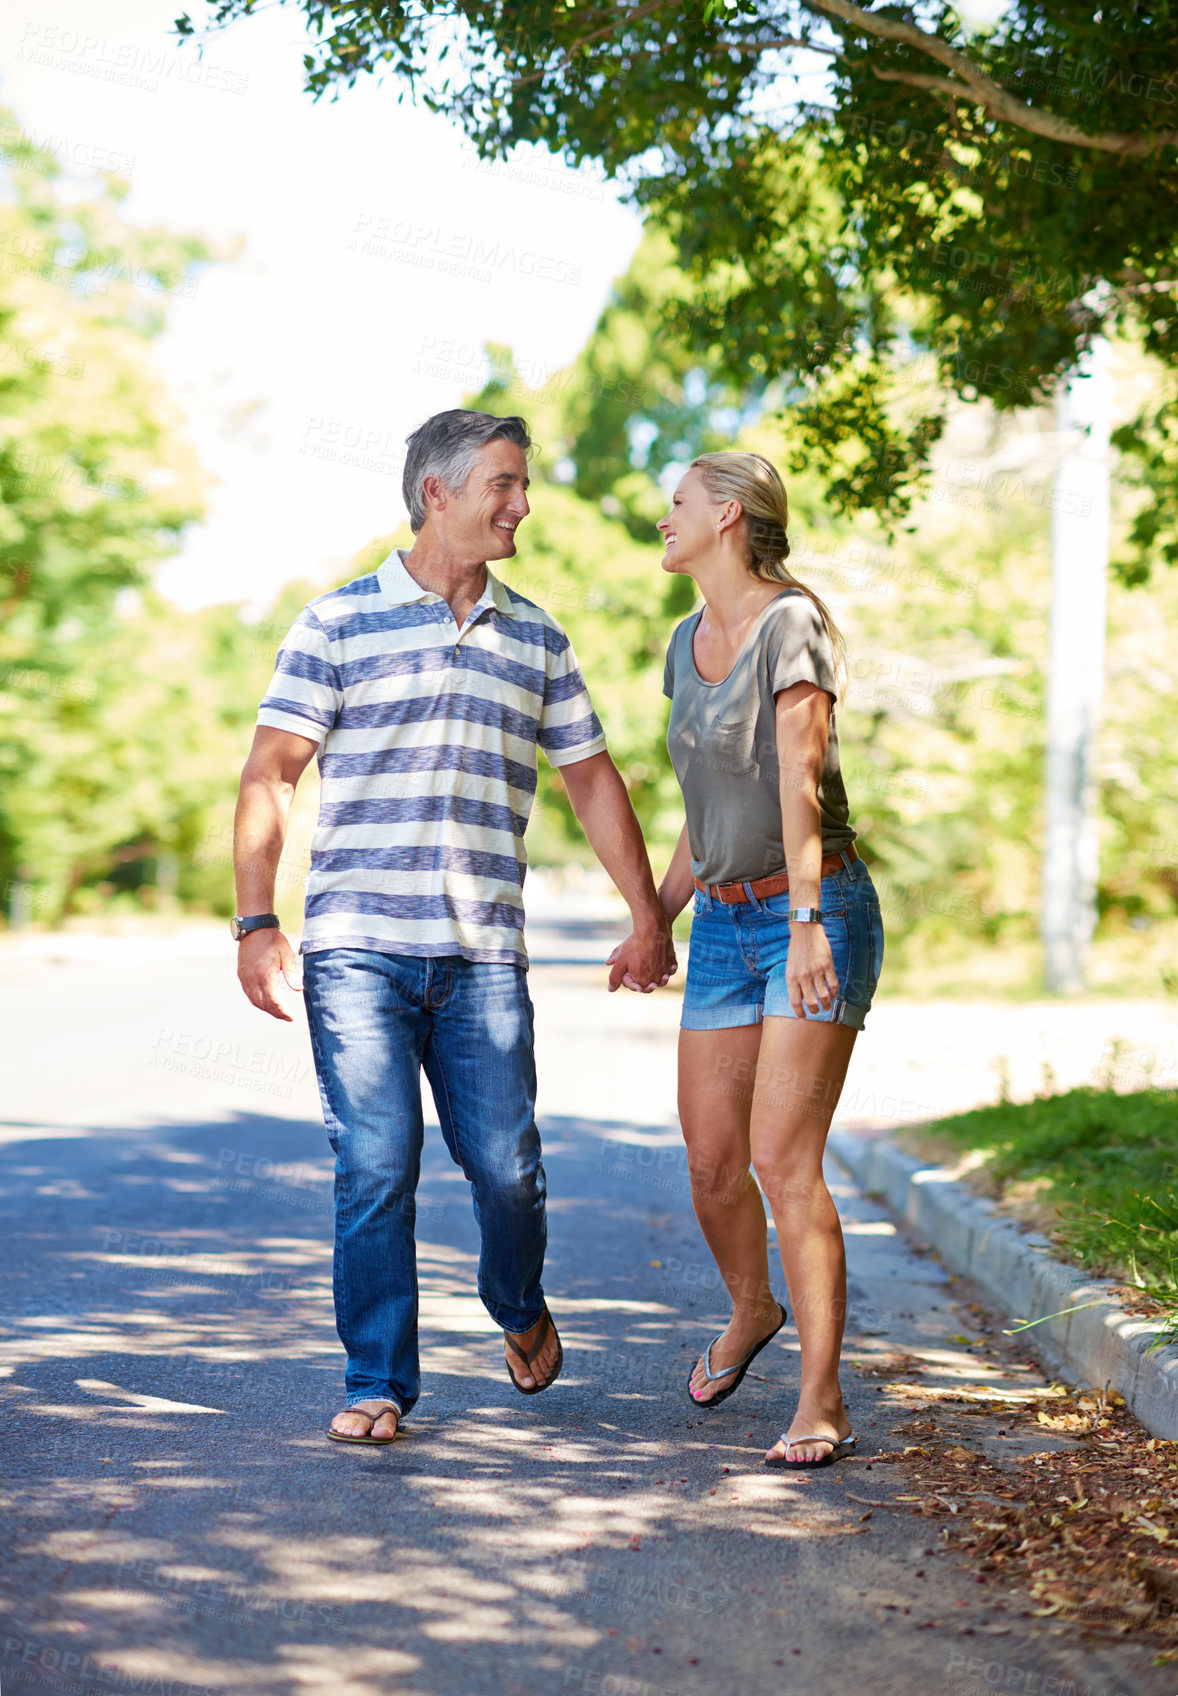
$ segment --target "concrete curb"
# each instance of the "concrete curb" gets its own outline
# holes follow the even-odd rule
[[[971,1278],[1005,1313],[1020,1321],[1044,1320],[1024,1335],[1029,1347],[1080,1388],[1111,1386],[1120,1392],[1135,1415],[1155,1436],[1178,1441],[1178,1347],[1146,1352],[1158,1327],[1117,1307],[1110,1282],[1092,1279],[1050,1257],[1050,1245],[1040,1233],[1025,1233],[939,1167],[925,1165],[882,1139],[863,1139],[845,1131],[833,1131],[829,1139],[830,1150],[865,1191],[881,1194],[890,1206],[957,1273]]]

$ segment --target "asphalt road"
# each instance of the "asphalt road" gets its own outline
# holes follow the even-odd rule
[[[547,1293],[567,1351],[563,1378],[546,1396],[524,1400],[507,1383],[500,1339],[473,1293],[477,1241],[466,1187],[435,1132],[428,1136],[419,1208],[424,1393],[399,1442],[386,1451],[331,1445],[321,1433],[341,1399],[342,1364],[330,1299],[330,1165],[303,1027],[269,1022],[243,1002],[220,932],[85,944],[0,959],[0,1004],[7,1041],[2,1181],[3,1696],[97,1696],[105,1689],[228,1696],[547,1696],[695,1696],[722,1691],[970,1696],[980,1690],[1173,1696],[1178,1678],[1143,1649],[1028,1615],[1025,1597],[988,1586],[939,1548],[934,1528],[904,1511],[870,1510],[904,1489],[895,1472],[868,1466],[905,1410],[868,1375],[872,1362],[906,1351],[921,1357],[929,1382],[978,1381],[979,1360],[960,1340],[968,1291],[905,1239],[835,1167],[830,1176],[845,1223],[852,1279],[845,1388],[862,1453],[812,1476],[771,1474],[760,1456],[792,1414],[798,1371],[796,1333],[788,1326],[725,1408],[702,1416],[683,1392],[691,1361],[724,1319],[710,1260],[694,1221],[673,1107],[676,997],[606,996],[597,967],[617,927],[568,904],[532,933],[542,1116],[551,1207]],[[848,1089],[865,1088],[873,1033],[869,1021]],[[1029,1365],[1009,1362],[1010,1384],[1039,1382]]]

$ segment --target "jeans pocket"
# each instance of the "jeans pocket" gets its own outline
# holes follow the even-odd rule
[[[872,994],[879,983],[884,956],[885,940],[880,906],[877,898],[873,895],[869,904],[868,912],[871,952],[872,976]]]
[[[846,916],[849,904],[848,897],[850,893],[845,873],[838,873],[822,879],[820,885],[820,904],[822,912],[834,916]]]
[[[339,1137],[342,1125],[333,1097],[334,1071],[325,1050],[316,1017],[316,1010],[313,1000],[307,1001],[309,1037],[327,1136],[332,1152],[338,1155]]]
[[[823,906],[822,929],[830,948],[832,964],[838,982],[840,1000],[848,1000],[848,985],[852,978],[854,966],[854,931],[846,911],[830,912]]]

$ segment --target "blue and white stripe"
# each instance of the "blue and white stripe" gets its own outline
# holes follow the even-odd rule
[[[523,839],[536,788],[538,746],[555,767],[573,763],[605,750],[605,738],[566,634],[551,616],[487,572],[487,588],[459,632],[445,600],[414,582],[398,549],[375,571],[309,603],[283,642],[257,722],[315,741],[322,788],[318,824],[313,841],[301,952],[348,946],[419,956],[459,953],[469,960],[526,964],[521,892],[527,862]]]

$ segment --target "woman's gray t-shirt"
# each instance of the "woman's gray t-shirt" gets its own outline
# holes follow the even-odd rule
[[[840,768],[834,708],[837,692],[833,649],[820,612],[801,590],[787,589],[764,607],[730,674],[718,684],[700,678],[691,648],[703,607],[676,626],[667,651],[663,691],[672,701],[668,735],[669,754],[684,796],[693,874],[704,883],[722,883],[758,879],[785,870],[776,739],[775,694],[802,680],[813,683],[831,696],[830,728],[825,762],[818,789],[824,855],[846,848],[855,838]]]

